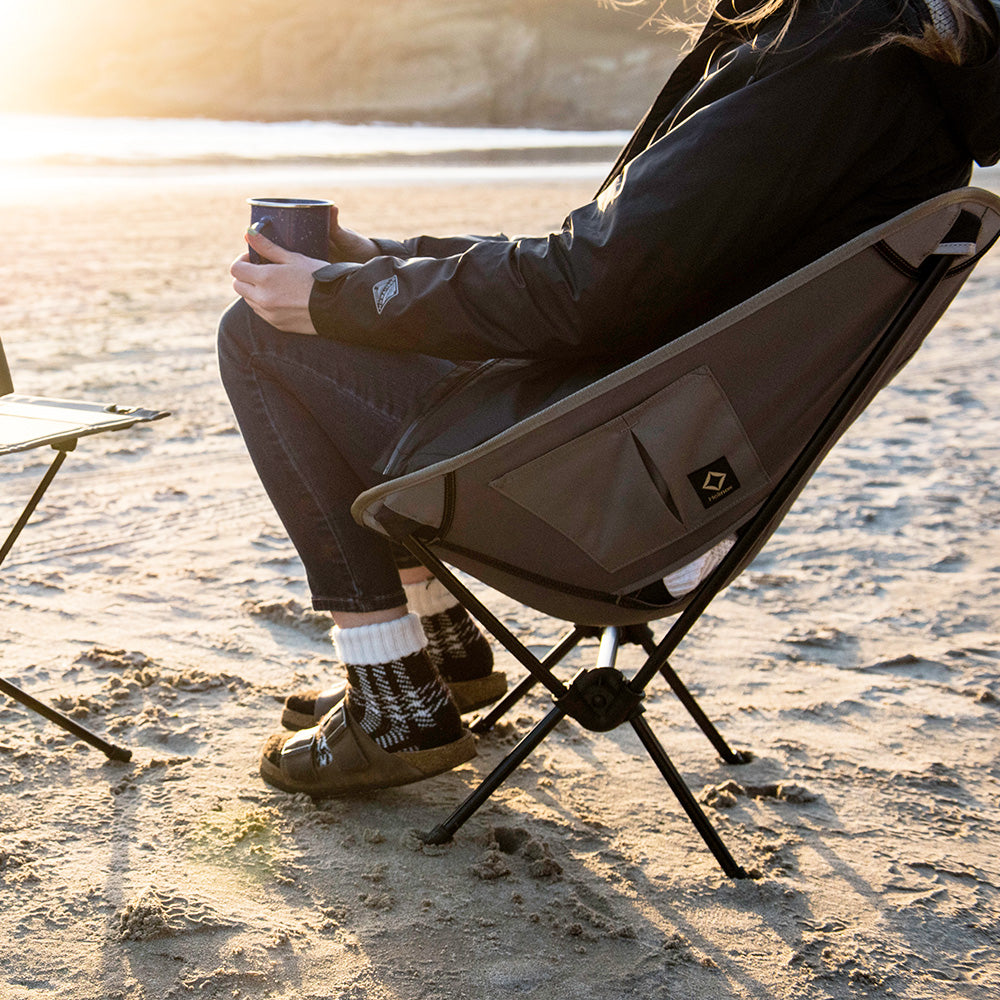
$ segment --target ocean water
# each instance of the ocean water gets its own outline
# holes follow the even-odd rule
[[[482,162],[492,156],[507,160],[563,158],[578,162],[591,156],[602,159],[626,140],[627,132],[589,132],[520,128],[469,128],[380,124],[349,125],[320,121],[264,122],[186,119],[102,118],[0,114],[0,167],[198,164],[231,164],[321,161],[343,163],[410,158],[473,157]]]
[[[453,183],[579,179],[597,183],[603,178],[629,133],[624,131],[569,131],[523,128],[470,128],[383,124],[348,125],[322,121],[261,122],[200,119],[113,118],[0,114],[0,204],[15,201],[31,193],[149,183],[154,174],[177,183],[254,183],[268,175],[289,183],[330,182],[371,184],[422,183]],[[1000,168],[977,169],[973,182],[1000,191]]]
[[[587,132],[521,128],[457,128],[383,124],[349,125],[319,121],[267,122],[184,119],[113,118],[0,114],[0,205],[45,196],[82,195],[89,191],[136,187],[160,181],[259,188],[263,184],[286,190],[292,185],[323,184],[444,184],[563,180],[601,181],[629,133],[618,131]]]

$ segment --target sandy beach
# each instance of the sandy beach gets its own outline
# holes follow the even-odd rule
[[[131,763],[116,763],[0,696],[0,999],[345,998],[355,1000],[565,999],[1000,998],[1000,554],[1000,378],[1000,251],[981,264],[922,351],[836,447],[759,560],[717,602],[672,661],[730,741],[756,756],[742,768],[723,765],[662,682],[650,686],[646,715],[739,860],[761,877],[733,883],[721,873],[629,729],[599,736],[564,722],[449,846],[425,847],[413,833],[438,824],[548,707],[535,693],[480,744],[476,760],[429,782],[350,800],[319,802],[270,790],[257,776],[258,749],[277,726],[284,694],[336,676],[327,618],[311,611],[298,559],[256,480],[218,378],[213,342],[217,318],[232,296],[227,265],[240,251],[248,195],[334,196],[346,225],[373,234],[546,231],[592,192],[597,178],[520,177],[454,185],[263,167],[227,171],[123,169],[66,180],[25,174],[0,189],[3,252],[0,327],[18,391],[171,410],[169,420],[81,441],[1,571],[0,673],[134,752]],[[11,524],[49,460],[42,451],[4,458],[0,524]],[[495,594],[489,603],[534,650],[550,646],[564,626]],[[568,673],[593,662],[590,642],[567,662]],[[514,680],[523,670],[498,648],[497,660]],[[618,664],[628,671],[640,657],[627,647]],[[1000,189],[995,171],[977,182]]]

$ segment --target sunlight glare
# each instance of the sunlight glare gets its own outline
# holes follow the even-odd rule
[[[0,110],[33,110],[46,99],[54,81],[59,80],[59,70],[69,62],[76,63],[74,37],[80,23],[96,4],[87,0],[45,0],[35,3],[24,0],[0,0]]]

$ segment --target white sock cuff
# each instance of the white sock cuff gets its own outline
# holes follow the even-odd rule
[[[409,611],[421,617],[439,614],[459,603],[437,578],[432,578],[428,580],[403,585]]]
[[[418,652],[426,646],[427,641],[418,616],[412,612],[404,617],[387,622],[345,629],[334,627],[332,634],[338,655],[343,663],[355,665],[376,665],[390,662]]]

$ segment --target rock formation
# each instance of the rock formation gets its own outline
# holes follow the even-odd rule
[[[384,121],[476,125],[525,125],[572,128],[628,127],[647,106],[676,58],[679,40],[640,27],[651,7],[613,11],[596,0],[296,0],[163,0],[149,6],[129,0],[74,0],[58,12],[23,13],[18,50],[9,56],[0,93],[0,109],[97,114],[275,119],[320,118],[351,122]]]

